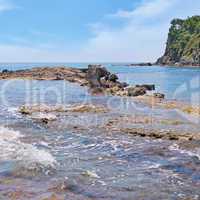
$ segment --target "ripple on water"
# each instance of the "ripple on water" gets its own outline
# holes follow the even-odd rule
[[[178,144],[174,144],[170,146],[169,149],[173,151],[177,151],[182,154],[185,154],[191,157],[195,157],[198,158],[199,162],[200,160],[200,148],[196,148],[193,150],[189,150],[191,151],[187,150],[181,149]]]

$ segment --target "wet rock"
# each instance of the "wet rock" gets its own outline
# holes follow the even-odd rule
[[[86,112],[95,113],[104,113],[108,112],[108,109],[103,106],[90,104],[85,104],[81,105],[76,105],[69,108],[67,108],[67,112],[77,112],[82,113]]]
[[[100,87],[96,87],[98,88],[92,88],[89,90],[91,94],[96,95],[100,95],[104,94],[105,91],[106,90]]]
[[[20,107],[19,109],[19,113],[20,113],[24,115],[33,115],[31,114],[36,113],[40,112],[43,113],[58,112],[66,112],[66,110],[65,106],[61,105],[54,105],[56,106],[52,105],[52,106],[50,105],[41,104],[37,105],[33,105],[27,106],[25,105]]]
[[[169,120],[161,120],[160,123],[164,125],[172,125],[177,126],[178,125],[185,124],[185,122],[177,120],[173,120],[167,119]]]
[[[156,98],[164,99],[165,97],[165,95],[161,93],[155,93],[152,95]]]
[[[65,200],[62,198],[60,198],[54,194],[50,195],[52,196],[42,199],[45,200]]]
[[[190,142],[191,138],[195,138],[195,135],[191,133],[187,133],[165,130],[154,130],[138,128],[124,128],[126,129],[121,129],[121,131],[126,133],[134,135],[134,136],[147,137],[155,139],[161,139],[172,140],[179,141],[177,140],[183,141],[185,140]]]
[[[40,104],[42,105],[24,106],[20,107],[19,110],[20,113],[26,115],[33,115],[31,116],[33,119],[37,119],[44,120],[44,122],[49,121],[53,121],[57,119],[56,115],[52,114],[48,114],[51,113],[70,112],[77,112],[82,113],[86,112],[95,113],[103,113],[108,112],[108,109],[106,107],[99,105],[88,104],[84,104],[66,105],[68,106],[62,105],[48,105]]]
[[[88,81],[91,88],[97,88],[102,87],[101,78],[106,77],[108,77],[110,75],[110,71],[109,73],[106,68],[100,65],[89,65],[88,68],[86,76],[86,78]]]
[[[7,74],[5,73],[9,73],[12,72],[6,69],[5,69],[1,71],[3,72],[1,73]]]
[[[63,182],[58,183],[54,186],[49,189],[49,191],[59,193],[68,191],[70,189],[70,185],[65,181],[61,181]]]
[[[156,89],[154,85],[138,85],[135,87],[131,87],[127,90],[128,92],[123,91],[128,88],[128,84],[123,82],[118,81],[118,76],[115,74],[111,74],[106,68],[101,65],[89,65],[87,69],[81,69],[66,67],[47,67],[35,68],[23,70],[12,71],[12,73],[8,72],[8,70],[4,70],[4,71],[0,73],[0,79],[19,79],[38,80],[42,81],[47,80],[65,80],[71,82],[80,84],[82,86],[88,86],[92,94],[103,94],[108,93],[113,95],[128,96],[138,96],[146,94],[146,90],[152,90]],[[21,114],[31,114],[25,109],[21,109]]]
[[[133,96],[134,97],[144,95],[146,94],[146,89],[143,87],[130,87],[126,90],[128,91],[128,96]]]
[[[125,96],[128,96],[128,91],[126,90],[120,90],[115,93],[117,96],[123,96],[121,97]]]
[[[13,200],[28,199],[32,198],[32,197],[36,195],[32,192],[28,192],[20,190],[15,190],[17,191],[12,191],[5,194],[5,197],[6,195],[9,199]]]
[[[39,68],[35,68],[23,70],[12,71],[12,73],[8,73],[7,69],[0,73],[0,79],[22,79],[41,80],[67,80],[67,81],[80,83],[87,82],[86,78],[85,77],[86,73],[80,69],[67,67],[53,67],[55,68],[49,67],[43,67]]]
[[[53,114],[43,113],[35,113],[37,114],[33,114],[31,117],[31,119],[38,121],[40,121],[44,123],[47,123],[52,121],[56,121],[57,120],[57,116]]]
[[[125,88],[129,86],[129,84],[125,82],[122,82],[121,85],[122,88]]]
[[[113,87],[106,89],[106,91],[108,94],[117,95],[117,93],[122,91],[120,87],[116,86],[114,87]],[[124,92],[124,94],[125,94],[125,93]]]
[[[29,110],[26,106],[22,106],[19,108],[19,112],[24,115],[30,115],[31,113],[30,108]]]
[[[56,76],[54,80],[64,80],[64,77],[62,73],[58,73],[54,75]]]
[[[111,74],[110,76],[109,74],[108,81],[115,82],[119,79],[117,75],[115,74]]]
[[[136,85],[136,87],[142,87],[149,91],[155,90],[155,85],[153,84],[145,84],[141,85]]]
[[[83,172],[82,175],[87,176],[92,178],[96,178],[96,179],[100,178],[95,172],[87,170],[88,171]]]
[[[103,94],[105,93],[115,95],[121,90],[122,92],[126,86],[127,88],[128,84],[126,83],[122,83],[118,81],[118,76],[114,74],[112,74],[104,67],[100,65],[89,65],[86,77],[89,83],[90,90],[92,93],[93,94]],[[124,94],[126,94],[125,92]],[[122,93],[121,94],[122,96]]]

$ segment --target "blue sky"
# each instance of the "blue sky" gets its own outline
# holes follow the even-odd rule
[[[194,0],[192,2],[188,0],[55,0],[0,0],[0,23],[1,27],[0,36],[0,62],[126,62],[153,61],[163,53],[169,26],[171,19],[177,17],[185,18],[192,15],[200,13],[200,0]]]

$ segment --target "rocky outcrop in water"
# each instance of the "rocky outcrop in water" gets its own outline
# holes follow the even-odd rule
[[[88,68],[82,69],[73,68],[67,67],[57,67],[51,68],[47,67],[41,68],[36,68],[24,70],[20,70],[14,71],[3,70],[0,74],[0,80],[5,79],[19,79],[40,80],[38,81],[47,80],[64,80],[80,84],[82,86],[87,86],[93,94],[108,94],[122,96],[137,96],[144,95],[149,90],[155,90],[155,85],[139,85],[128,87],[128,84],[124,82],[120,82],[118,76],[108,71],[104,66],[98,65],[89,65]]]
[[[145,63],[146,62],[142,63],[137,63],[127,65],[129,66],[137,66],[135,67],[139,66],[141,67],[144,66],[152,66],[154,64],[149,62]]]
[[[80,69],[68,67],[39,67],[37,68],[28,69],[22,70],[13,71],[3,70],[0,74],[0,79],[20,79],[39,80],[39,81],[46,80],[66,80],[70,82],[75,82],[80,84],[83,85],[87,84],[85,69]]]
[[[166,48],[164,55],[160,58],[158,59],[156,64],[163,65],[173,65],[182,66],[187,65],[196,66],[200,66],[200,16],[194,16],[184,20],[180,19],[176,19],[172,20],[171,25],[169,32],[168,37]]]

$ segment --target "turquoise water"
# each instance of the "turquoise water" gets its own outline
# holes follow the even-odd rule
[[[125,81],[131,84],[155,84],[157,91],[165,94],[168,99],[176,99],[194,104],[200,104],[200,68],[185,67],[179,68],[181,67],[162,67],[158,66],[146,67],[133,67],[125,66],[122,64],[114,64],[116,65],[108,64],[104,64],[108,69],[114,73],[117,73],[122,81]],[[31,67],[51,66],[49,67],[65,65],[66,66],[71,66],[80,68],[87,67],[87,63],[39,63],[18,63],[14,64],[2,63],[0,66],[0,70],[7,69],[11,70],[33,68]]]

